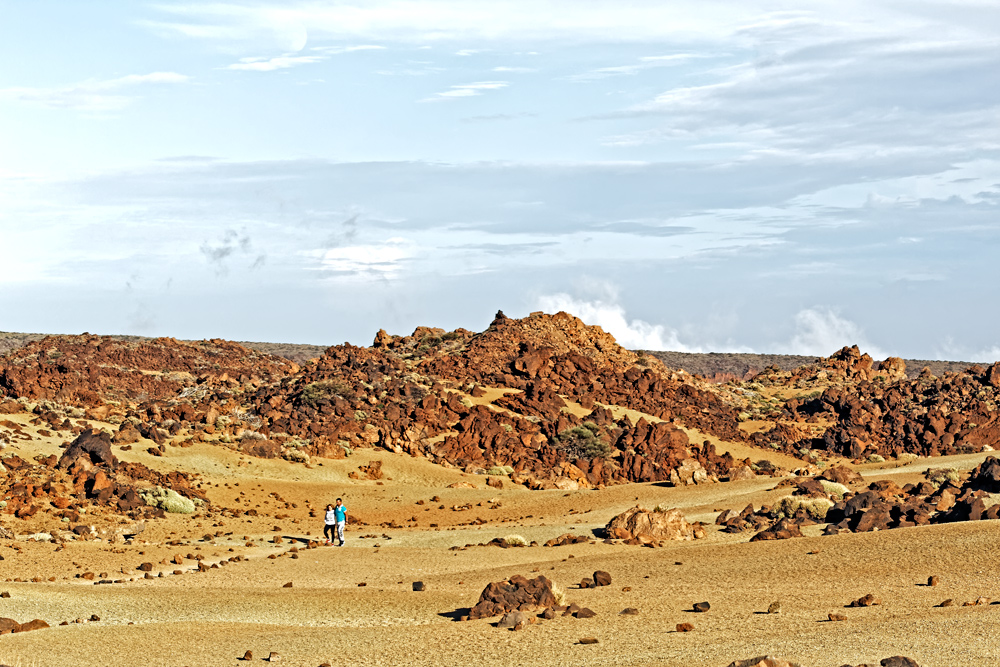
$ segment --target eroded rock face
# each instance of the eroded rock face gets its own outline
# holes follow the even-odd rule
[[[552,582],[542,575],[530,580],[521,575],[516,575],[505,581],[493,582],[484,589],[476,605],[470,610],[469,620],[487,618],[515,611],[530,612],[557,605]]]
[[[960,373],[947,373],[939,379],[925,372],[913,380],[904,378],[905,366],[899,359],[889,358],[876,370],[853,348],[846,348],[821,364],[829,367],[816,372],[826,374],[823,379],[834,383],[817,398],[789,400],[784,407],[794,420],[807,422],[828,419],[834,422],[818,439],[805,432],[796,435],[794,427],[786,423],[772,431],[755,434],[751,439],[758,444],[775,444],[789,452],[801,449],[821,449],[854,459],[863,459],[877,455],[886,458],[907,454],[930,456],[984,451],[1000,448],[1000,418],[995,407],[1000,398],[1000,363],[984,368],[975,365]],[[815,367],[802,367],[801,373],[816,371]]]
[[[606,533],[613,538],[622,539],[683,540],[693,540],[704,536],[704,529],[687,521],[683,514],[678,509],[670,509],[663,511],[647,510],[637,506],[613,518],[606,526]]]
[[[112,441],[110,435],[103,431],[96,431],[89,429],[81,433],[77,439],[73,441],[60,458],[57,464],[57,468],[65,470],[82,461],[87,468],[98,465],[105,465],[113,470],[118,466],[118,460],[110,449]]]

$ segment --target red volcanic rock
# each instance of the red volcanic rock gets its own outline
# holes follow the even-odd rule
[[[66,470],[81,460],[86,468],[96,465],[105,465],[112,469],[117,468],[118,461],[111,450],[111,438],[106,432],[89,429],[80,434],[78,438],[68,447],[60,458],[57,467]]]
[[[13,632],[26,632],[50,627],[48,623],[40,619],[34,619],[23,624],[16,630]]]
[[[789,519],[781,519],[772,526],[758,533],[751,538],[751,542],[756,541],[786,539],[797,537],[803,537],[798,524]]]
[[[0,361],[0,391],[16,397],[57,400],[84,407],[95,407],[107,401],[159,400],[176,397],[182,390],[194,386],[196,376],[210,383],[228,383],[231,378],[254,377],[276,380],[298,368],[293,363],[222,340],[183,342],[166,337],[137,342],[117,340],[110,337],[82,335],[78,336],[50,336],[13,351]]]
[[[494,582],[488,585],[481,594],[479,600],[469,613],[469,619],[487,618],[513,611],[533,611],[553,606],[557,603],[552,590],[552,582],[542,575],[530,580],[520,575],[515,575],[506,581]]]

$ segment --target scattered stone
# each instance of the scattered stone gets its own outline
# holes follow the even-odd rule
[[[791,662],[775,658],[771,656],[762,656],[745,660],[734,661],[727,667],[802,667],[799,663]]]
[[[527,616],[523,612],[517,611],[513,611],[503,615],[497,627],[501,629],[518,630],[522,629],[527,623]]]
[[[581,619],[592,618],[596,616],[595,612],[589,608],[585,607],[576,612],[575,617]]]
[[[870,593],[852,602],[847,606],[852,607],[869,607],[877,605],[881,605],[882,602],[880,598],[875,597],[872,593]]]
[[[640,611],[636,608],[632,607],[627,607],[620,612],[620,615],[638,615]]]
[[[280,661],[281,659],[280,655],[278,653],[271,651],[267,659],[269,662],[273,662]]]
[[[240,660],[246,661],[250,661],[253,660],[253,654],[251,650],[247,650],[244,655]]]
[[[694,630],[693,624],[687,622],[681,623],[676,625],[676,631],[680,633],[690,632]]]
[[[831,612],[828,616],[829,621],[833,622],[842,621],[846,621],[847,617],[845,614],[837,612]]]
[[[780,613],[781,608],[780,601],[773,601],[769,606],[767,612],[770,614],[775,614]]]
[[[706,612],[710,610],[711,606],[709,602],[705,601],[706,602],[701,602],[693,604],[693,609],[695,612],[702,613]]]
[[[600,587],[611,585],[612,581],[611,575],[607,572],[598,570],[593,573],[593,582],[595,586]]]
[[[40,619],[35,619],[21,625],[17,632],[26,632],[50,627],[48,623]]]
[[[286,583],[281,587],[286,588],[292,588],[293,586],[293,581],[292,583],[291,581]]]
[[[599,643],[598,639],[594,637],[583,637],[579,639],[579,643],[584,645],[595,644]]]
[[[416,581],[412,583],[412,590],[416,592],[421,592],[426,590],[425,582],[420,581]]]
[[[595,584],[593,580],[589,578],[583,578],[579,584],[579,588],[586,589],[595,587]]]
[[[893,656],[881,660],[879,664],[883,667],[919,667],[917,662],[911,658],[903,656]]]
[[[937,576],[930,576],[928,579],[927,586],[933,587],[938,585],[939,583],[939,577]]]
[[[955,606],[955,603],[953,599],[946,599],[938,605],[936,606],[941,607],[948,607]]]
[[[759,532],[750,539],[751,542],[757,541],[787,539],[798,537],[803,537],[798,523],[792,519],[782,518],[775,523],[774,525]]]
[[[152,570],[154,566],[151,562],[145,562],[141,564],[136,568],[140,571],[148,573]]]

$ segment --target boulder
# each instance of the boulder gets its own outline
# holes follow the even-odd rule
[[[803,537],[799,525],[790,519],[784,518],[775,523],[773,526],[761,531],[752,537],[750,541],[756,541],[786,539],[797,537]]]
[[[552,582],[542,575],[530,580],[521,575],[516,575],[505,581],[493,582],[484,589],[477,603],[469,612],[469,618],[472,620],[500,615],[512,611],[533,611],[556,605],[557,601],[553,592]]]
[[[595,587],[607,586],[611,584],[612,580],[611,576],[608,572],[599,570],[594,572],[593,577],[593,582]]]
[[[870,593],[858,599],[853,601],[848,605],[851,607],[869,607],[881,604],[881,599],[876,597],[871,593]]]
[[[519,611],[505,613],[496,627],[501,629],[518,630],[522,629],[527,623],[528,616],[524,613]]]
[[[686,541],[704,537],[704,528],[690,523],[678,509],[659,510],[647,510],[637,506],[613,518],[606,526],[606,532],[611,538],[630,539],[644,537],[655,540],[675,540]]]
[[[89,429],[82,432],[69,446],[64,452],[57,463],[57,467],[62,470],[66,470],[72,467],[77,462],[82,460],[87,468],[96,465],[106,465],[113,470],[117,467],[118,461],[111,450],[111,436],[106,432]]]

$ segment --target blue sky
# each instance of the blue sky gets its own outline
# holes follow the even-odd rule
[[[1000,312],[995,307],[1000,263],[1000,7],[994,2],[613,2],[545,0],[338,2],[0,2],[0,330],[121,333],[297,342],[369,344],[379,327],[401,335],[420,325],[484,329],[498,308],[514,316],[563,309],[606,328],[628,347],[825,354],[852,342],[873,354],[988,361],[1000,358]]]

